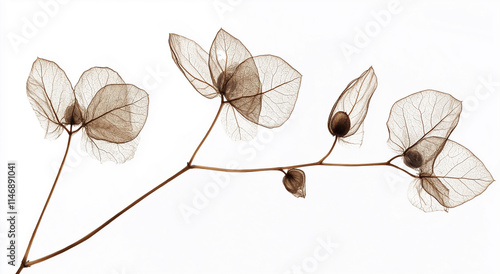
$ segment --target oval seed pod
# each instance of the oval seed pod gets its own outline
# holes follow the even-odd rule
[[[416,150],[412,149],[410,149],[404,153],[404,157],[403,161],[408,167],[413,168],[415,169],[420,167],[423,165],[424,161],[421,153]]]
[[[349,83],[346,88],[341,94],[335,103],[330,113],[328,120],[328,127],[331,134],[337,137],[341,137],[344,142],[352,144],[357,144],[361,145],[363,133],[362,130],[363,123],[368,111],[369,104],[372,96],[377,87],[377,78],[372,66],[369,69],[363,72],[360,76]]]
[[[287,172],[283,178],[283,183],[288,192],[289,192],[298,198],[305,198],[306,194],[305,183],[305,174],[302,170],[293,168],[293,169],[288,170]]]
[[[329,129],[331,134],[338,137],[342,137],[346,135],[349,132],[351,125],[349,117],[346,112],[342,111],[338,111],[340,112],[335,113],[333,117],[329,121]]]

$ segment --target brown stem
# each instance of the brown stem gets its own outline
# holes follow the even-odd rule
[[[211,125],[200,143],[194,152],[188,163],[188,166],[192,166],[191,165],[197,153],[210,133],[214,126],[220,114],[224,104],[223,96],[221,94],[221,103],[219,107],[218,111]]]
[[[265,168],[247,169],[229,169],[197,165],[191,165],[197,153],[202,146],[204,142],[208,137],[216,122],[221,112],[223,106],[225,102],[221,95],[221,103],[217,113],[210,127],[200,143],[197,147],[189,161],[185,167],[137,199],[91,232],[75,242],[59,250],[41,258],[31,261],[26,262],[23,258],[23,263],[18,271],[19,274],[23,267],[29,267],[61,254],[86,241],[127,211],[156,191],[185,172],[191,169],[201,169],[226,172],[249,172],[274,171],[279,171],[286,174],[285,170],[302,167],[317,166],[342,166],[346,167],[365,166],[391,166],[404,172],[413,177],[418,177],[391,163],[391,161],[400,156],[393,157],[388,162],[357,164],[346,164],[326,163],[322,162],[330,155],[334,148],[337,141],[337,137],[329,151],[320,161],[309,163],[289,166]]]
[[[296,168],[315,166],[331,166],[352,167],[375,166],[389,166],[400,170],[415,178],[419,177],[411,173],[400,167],[390,163],[390,160],[386,162],[368,163],[355,164],[333,163],[323,163],[319,161],[317,162],[302,164],[286,166],[265,168],[245,169],[231,169],[215,167],[198,165],[192,165],[191,168],[196,169],[200,169],[216,171],[224,172],[245,173],[255,172],[272,171],[281,171]]]
[[[337,142],[337,137],[336,135],[332,146],[328,152],[318,163],[321,163],[319,164],[323,163],[324,160],[330,155],[334,148]]]
[[[263,168],[247,169],[231,169],[214,167],[198,165],[192,165],[191,167],[194,169],[203,169],[208,170],[225,172],[242,173],[260,172],[267,171],[281,171],[290,169],[295,168],[306,167],[311,166],[322,165],[317,162],[313,162],[313,163],[294,165],[278,167]]]
[[[86,241],[112,222],[117,218],[147,197],[162,187],[182,174],[192,167],[187,166],[182,169],[163,182],[158,185],[140,197],[123,209],[101,225],[97,228],[88,234],[77,241],[69,245],[68,246],[48,255],[36,260],[26,262],[26,267],[28,267],[46,260],[61,254]]]
[[[400,167],[389,162],[388,161],[387,165],[393,167],[402,171],[414,178],[419,178],[419,176],[417,176]]]
[[[218,111],[212,123],[207,132],[200,143],[197,147],[189,161],[185,167],[169,178],[148,192],[137,199],[112,217],[100,226],[88,234],[77,241],[71,244],[66,247],[59,250],[41,258],[31,261],[22,263],[27,267],[44,261],[61,254],[86,241],[112,222],[121,215],[130,209],[138,203],[171,181],[185,172],[192,168],[192,163],[197,153],[209,135],[217,120],[220,114],[224,104],[223,96],[221,96],[221,103],[219,107]],[[81,127],[76,130],[80,130]]]
[[[19,268],[16,273],[17,274],[21,273],[22,269],[25,267],[29,267],[29,266],[26,262],[34,239],[46,209],[48,205],[55,188],[59,178],[66,159],[67,157],[71,141],[72,135],[71,130],[70,128],[69,135],[67,145],[62,161],[55,179],[52,187],[46,201],[38,220],[31,237],[27,247],[26,251],[22,260]]]
[[[393,157],[386,162],[389,163],[390,163],[397,158],[404,156],[402,155],[397,155]]]
[[[141,201],[159,189],[185,172],[191,169],[201,169],[225,172],[241,172],[243,173],[269,171],[279,171],[283,172],[288,169],[295,168],[313,166],[337,166],[350,167],[373,166],[390,166],[396,168],[405,172],[412,177],[416,177],[416,176],[401,168],[388,162],[356,164],[323,163],[317,162],[295,165],[279,167],[248,169],[230,169],[197,165],[188,165],[172,176],[145,194],[133,202],[100,226],[79,240],[58,251],[36,260],[25,262],[26,267],[39,263],[63,253],[87,240],[112,222],[121,215]]]

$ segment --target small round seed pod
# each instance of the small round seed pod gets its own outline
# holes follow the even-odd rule
[[[289,169],[286,174],[283,178],[283,183],[288,192],[289,192],[298,198],[305,198],[306,193],[305,184],[305,174],[302,170],[293,168],[294,169]]]
[[[421,153],[414,149],[407,150],[404,154],[403,162],[409,167],[414,169],[419,168],[423,165],[423,158]]]
[[[349,117],[346,112],[340,111],[338,111],[333,115],[329,121],[328,125],[330,133],[334,136],[338,137],[342,137],[346,135],[349,132],[351,125]]]

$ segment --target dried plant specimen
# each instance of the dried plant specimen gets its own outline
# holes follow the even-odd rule
[[[306,194],[305,181],[305,173],[301,169],[293,168],[288,170],[282,180],[286,190],[298,198],[305,198]]]
[[[433,161],[429,169],[421,171],[418,178],[410,185],[408,193],[409,199],[412,204],[426,212],[444,210],[458,206],[470,200],[484,192],[486,189],[494,180],[484,164],[471,152],[463,146],[449,139],[444,142],[443,148]],[[440,137],[429,137],[435,139]]]
[[[55,63],[38,57],[33,64],[26,85],[27,95],[33,109],[45,133],[46,138],[55,139],[59,137],[64,130],[68,133],[68,140],[65,153],[52,187],[36,224],[17,273],[21,272],[23,268],[42,260],[28,261],[28,256],[38,229],[62,171],[66,160],[73,135],[82,129],[82,143],[83,149],[102,162],[109,160],[118,163],[122,163],[132,158],[138,143],[137,138],[145,123],[148,115],[149,98],[147,93],[133,85],[125,83],[117,73],[109,68],[95,67],[84,72],[74,88],[63,70]]]
[[[255,136],[258,125],[268,128],[280,127],[290,116],[294,108],[301,82],[301,75],[280,57],[269,55],[253,56],[240,41],[222,29],[217,34],[208,53],[193,41],[177,34],[170,34],[169,41],[173,59],[181,71],[199,93],[210,99],[220,96],[223,104],[221,113],[222,123],[228,135],[235,140],[249,140]]]
[[[351,81],[346,88],[341,94],[332,108],[328,121],[328,128],[331,134],[348,143],[361,144],[362,140],[362,126],[368,110],[370,100],[377,86],[377,78],[372,67],[361,74],[361,76]],[[345,139],[356,134],[359,130],[360,137],[356,138]]]
[[[33,261],[27,261],[29,250],[39,224],[66,159],[67,150],[52,188],[18,271],[57,256],[86,241],[131,208],[168,183],[189,170],[200,169],[222,172],[251,172],[272,171],[285,173],[282,182],[287,191],[298,198],[305,198],[306,193],[304,168],[315,166],[337,166],[348,167],[389,166],[404,172],[415,179],[408,192],[411,203],[424,211],[447,210],[462,204],[481,194],[493,182],[493,178],[481,161],[465,147],[448,139],[458,122],[462,103],[448,94],[430,90],[419,92],[404,98],[393,104],[387,125],[389,130],[389,144],[399,154],[387,161],[371,163],[329,163],[324,161],[333,150],[338,139],[347,143],[362,143],[362,129],[372,95],[377,87],[377,77],[371,67],[350,83],[333,106],[328,121],[328,127],[335,140],[327,154],[318,161],[285,166],[245,169],[232,169],[198,165],[192,163],[219,116],[227,133],[234,139],[248,139],[254,136],[259,125],[269,128],[279,127],[288,119],[295,105],[302,76],[281,58],[270,55],[253,56],[240,41],[221,29],[217,34],[208,53],[193,41],[175,34],[170,34],[169,41],[173,60],[194,88],[205,97],[211,99],[220,96],[221,103],[213,123],[185,166],[111,217],[101,225],[77,241],[57,251]],[[130,84],[126,84],[116,72],[108,68],[96,67],[85,71],[73,89],[64,72],[53,62],[37,58],[34,64],[27,85],[28,97],[48,138],[56,138],[65,130],[68,134],[68,149],[73,134],[82,129],[83,146],[92,155],[102,161],[124,162],[132,157],[138,142],[137,137],[143,127],[148,115],[148,96],[146,92]],[[417,171],[417,175],[391,162],[401,156],[405,165]]]
[[[56,139],[64,131],[71,134],[83,128],[82,141],[82,146],[91,155],[102,162],[109,160],[118,163],[122,163],[132,158],[138,143],[136,138],[143,127],[147,118],[149,101],[147,93],[133,85],[126,84],[116,72],[108,68],[96,67],[90,69],[83,73],[74,89],[63,70],[54,62],[38,58],[34,63],[27,82],[27,94],[33,108],[48,138]],[[80,126],[76,129],[72,128]]]
[[[448,94],[431,90],[425,90],[411,95],[398,101],[393,106],[387,124],[389,131],[389,145],[403,157],[403,162],[409,167],[418,171],[420,176],[410,185],[408,193],[411,203],[425,212],[443,210],[458,206],[482,193],[491,183],[493,179],[483,163],[466,148],[459,144],[448,139],[450,135],[458,123],[461,110],[461,102],[457,100]]]

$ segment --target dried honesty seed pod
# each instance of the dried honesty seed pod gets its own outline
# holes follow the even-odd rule
[[[289,192],[298,198],[305,198],[306,194],[305,181],[305,174],[302,170],[293,168],[294,169],[289,169],[283,178],[283,183],[288,192]]]
[[[426,212],[441,210],[448,211],[448,209],[462,204],[481,194],[493,181],[491,175],[482,162],[466,148],[459,144],[448,139],[450,135],[458,123],[461,110],[461,102],[457,100],[448,94],[432,90],[425,90],[406,97],[396,102],[392,107],[387,124],[389,131],[389,145],[404,157],[403,162],[409,167],[419,171],[419,178],[410,185],[408,195],[410,202],[415,206]]]
[[[426,212],[442,210],[446,211],[450,208],[458,206],[470,200],[484,192],[486,189],[494,180],[484,164],[473,153],[463,146],[449,139],[444,142],[443,148],[432,162],[431,169],[421,171],[418,178],[410,185],[408,192],[408,196],[411,203],[415,206]]]
[[[221,112],[221,121],[228,135],[235,140],[249,140],[255,137],[258,125],[268,128],[280,127],[290,116],[294,108],[300,86],[302,76],[298,72],[282,59],[276,56],[268,55],[257,56],[253,57],[240,41],[222,29],[217,33],[208,54],[196,42],[176,34],[170,34],[169,43],[173,60],[188,80],[199,93],[210,99],[219,96],[223,96],[223,108]]]
[[[333,136],[345,138],[359,134],[358,139],[352,138],[348,141],[344,139],[344,142],[361,144],[362,140],[362,130],[358,130],[361,128],[367,113],[370,100],[377,86],[377,78],[372,67],[361,74],[361,76],[351,81],[339,97],[333,107],[329,116],[328,123],[328,127],[330,132]]]
[[[108,68],[94,67],[84,72],[80,78],[74,89],[63,70],[54,62],[38,58],[34,63],[27,81],[27,94],[31,104],[42,126],[46,130],[46,138],[57,138],[64,130],[71,134],[73,133],[65,126],[69,125],[73,126],[80,125],[83,130],[82,139],[82,146],[91,155],[102,162],[109,160],[118,163],[122,163],[132,158],[138,143],[136,138],[142,129],[147,118],[149,100],[146,92],[130,84],[126,84],[116,72]],[[78,132],[79,128],[73,130]]]

